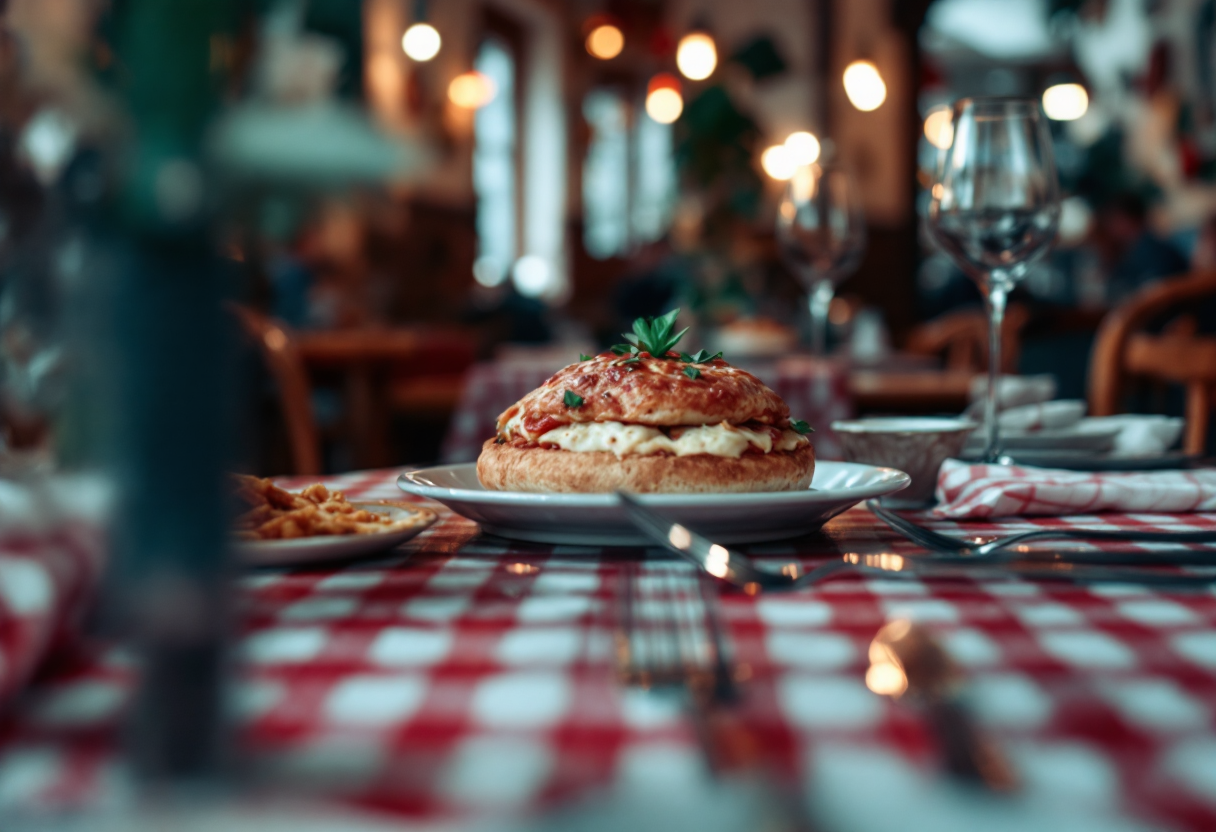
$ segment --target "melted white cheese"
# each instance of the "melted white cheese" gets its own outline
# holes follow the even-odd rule
[[[726,423],[673,429],[670,437],[654,427],[616,422],[586,422],[570,424],[550,431],[539,437],[540,444],[553,445],[567,451],[578,452],[610,451],[619,458],[628,455],[650,455],[665,452],[677,456],[687,456],[699,454],[737,458],[752,446],[764,453],[793,450],[809,440],[793,431],[786,430],[775,444],[768,431],[756,431]]]

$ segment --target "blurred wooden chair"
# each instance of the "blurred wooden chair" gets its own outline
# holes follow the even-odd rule
[[[277,386],[295,475],[313,475],[322,473],[320,438],[314,416],[311,397],[312,389],[304,362],[288,328],[283,324],[241,305],[230,304],[229,308],[248,337],[256,343],[269,371]]]
[[[988,342],[988,326],[986,314],[983,310],[969,309],[946,313],[911,330],[904,349],[917,355],[944,356],[945,370],[981,372],[987,370]],[[1021,333],[1030,317],[1030,312],[1023,304],[1009,304],[1002,329],[1002,373],[1013,373],[1017,371],[1021,345]]]
[[[1216,297],[1216,269],[1162,281],[1145,287],[1109,313],[1099,329],[1090,363],[1089,406],[1092,415],[1103,416],[1119,412],[1129,379],[1135,376],[1180,385],[1186,390],[1186,424],[1183,449],[1192,455],[1204,453],[1216,381],[1216,335],[1196,335],[1196,319],[1185,314],[1175,318],[1158,333],[1143,332],[1146,327],[1191,304]]]

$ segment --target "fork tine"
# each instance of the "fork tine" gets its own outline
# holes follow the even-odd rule
[[[875,500],[869,500],[866,505],[877,517],[890,527],[924,548],[934,551],[954,552],[969,548],[969,544],[920,526],[884,508]]]

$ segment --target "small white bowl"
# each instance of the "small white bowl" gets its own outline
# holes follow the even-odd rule
[[[924,506],[932,502],[938,473],[943,461],[960,453],[970,434],[979,426],[971,419],[946,417],[876,417],[854,420],[837,421],[830,424],[842,446],[846,460],[895,468],[909,474],[911,483],[893,503],[908,507]]]

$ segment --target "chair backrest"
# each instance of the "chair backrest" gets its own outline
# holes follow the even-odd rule
[[[946,370],[983,372],[987,367],[988,341],[988,326],[986,314],[982,310],[966,309],[947,313],[918,326],[910,333],[905,348],[910,352],[925,355],[944,355]],[[1015,373],[1018,365],[1021,342],[1021,331],[1029,319],[1029,310],[1021,304],[1011,304],[1006,313],[1002,334],[1002,373]]]
[[[1185,450],[1189,453],[1203,453],[1205,445],[1212,396],[1216,388],[1216,337],[1194,335],[1193,319],[1168,327],[1158,335],[1144,332],[1144,327],[1161,319],[1173,310],[1185,311],[1186,305],[1216,296],[1216,270],[1209,270],[1162,281],[1146,286],[1107,315],[1099,329],[1091,358],[1089,388],[1089,408],[1093,415],[1111,415],[1119,411],[1127,380],[1132,377],[1145,377],[1183,385],[1187,392]]]
[[[322,473],[320,442],[312,408],[311,386],[304,363],[287,326],[246,307],[231,303],[229,307],[248,336],[255,341],[278,388],[283,416],[285,420],[290,450],[296,474],[309,475]]]

